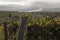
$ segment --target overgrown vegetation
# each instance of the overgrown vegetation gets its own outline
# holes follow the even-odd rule
[[[4,32],[2,31],[4,31],[3,27],[3,23],[6,21],[8,23],[7,27],[8,25],[8,36],[9,40],[15,40],[17,38],[18,32],[20,30],[18,30],[20,26],[22,17],[25,16],[29,19],[28,20],[27,22],[28,22],[26,26],[26,29],[24,35],[24,40],[59,40],[60,38],[60,16],[55,17],[57,16],[50,16],[46,15],[46,16],[41,15],[37,15],[33,16],[32,14],[28,13],[23,13],[22,15],[18,16],[19,15],[15,16],[17,15],[13,16],[11,15],[13,14],[9,14],[7,18],[5,17],[0,19],[1,23],[0,21],[0,36],[4,36]],[[1,38],[0,39],[1,40],[5,40],[3,39],[5,37],[3,37]]]

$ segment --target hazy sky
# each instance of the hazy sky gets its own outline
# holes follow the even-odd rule
[[[60,8],[60,0],[0,0],[0,10],[10,10],[23,11],[35,11],[33,10],[37,11],[40,10],[41,12],[42,9],[53,8]]]

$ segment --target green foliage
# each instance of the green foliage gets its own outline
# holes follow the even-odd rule
[[[14,25],[16,23],[16,25],[18,25],[18,28],[20,25],[21,24],[21,20],[23,17],[27,17],[28,20],[27,22],[28,22],[26,26],[26,29],[24,34],[24,40],[27,40],[28,39],[28,40],[42,40],[45,39],[46,36],[46,40],[49,40],[48,37],[50,37],[49,35],[51,34],[52,36],[51,37],[56,37],[57,38],[56,36],[57,34],[56,33],[57,33],[60,27],[60,17],[54,17],[54,16],[43,16],[42,14],[41,17],[39,16],[39,19],[37,19],[37,15],[35,19],[33,15],[27,13],[25,13],[19,16],[11,16],[10,14],[8,18],[1,18],[1,20],[0,20],[1,22],[0,22],[0,27],[4,26],[2,25],[4,23],[5,20],[8,24],[7,26],[8,26],[8,28],[10,27],[14,27],[12,25]],[[11,35],[9,35],[9,37],[12,37],[8,39],[13,39],[14,36],[13,33]],[[15,21],[15,19],[11,19],[15,17],[15,18],[18,18],[19,19],[18,21]],[[18,35],[18,30],[16,31],[16,35],[15,36],[17,36]],[[8,29],[8,34],[9,34],[9,31],[12,31]],[[55,38],[51,38],[51,40],[54,40]],[[0,29],[2,31],[2,29]],[[10,18],[10,17],[12,17]],[[51,31],[51,30],[53,30]],[[52,31],[54,31],[52,32]],[[44,36],[44,35],[46,35]],[[37,19],[37,20],[36,19]],[[51,31],[51,32],[50,31]],[[48,35],[48,36],[47,35]]]

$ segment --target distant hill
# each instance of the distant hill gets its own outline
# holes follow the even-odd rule
[[[34,18],[34,19],[38,20],[42,17],[49,16],[56,16],[54,17],[59,16],[60,16],[60,12],[23,12],[11,11],[0,11],[0,21],[3,22],[6,20],[11,20],[9,17],[10,14],[14,17],[18,16],[19,17],[14,19],[17,20],[19,20],[20,16],[21,15],[25,13],[27,13],[31,14]]]
[[[42,15],[47,16],[45,15],[52,16],[60,16],[60,12],[26,12],[29,13],[35,16],[38,15]],[[25,12],[21,12],[13,11],[0,11],[0,18],[3,17],[8,17],[9,13],[10,14],[14,15],[12,16],[16,15],[20,16],[20,15],[24,13]]]

